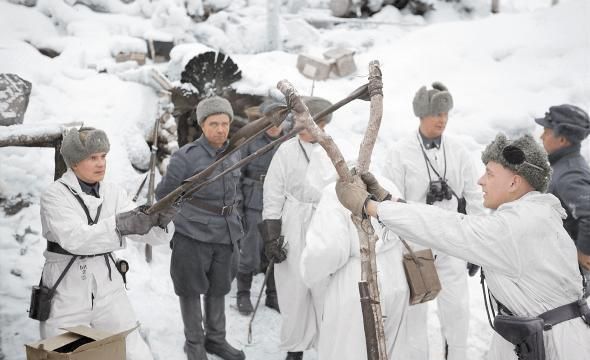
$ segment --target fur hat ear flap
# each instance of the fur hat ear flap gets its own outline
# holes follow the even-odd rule
[[[428,92],[426,87],[422,86],[417,92],[413,100],[413,108],[414,112],[417,117],[423,117],[428,112],[429,98]]]

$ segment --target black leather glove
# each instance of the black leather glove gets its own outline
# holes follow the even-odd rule
[[[158,225],[159,215],[158,213],[148,215],[145,212],[147,206],[140,206],[132,210],[115,215],[116,227],[120,235],[124,236],[134,234],[143,235],[149,232],[152,227]]]
[[[264,252],[269,261],[272,261],[276,264],[283,262],[287,257],[287,250],[284,242],[284,238],[281,234],[281,225],[282,227],[281,219],[266,219],[258,225],[261,236],[264,242]]]
[[[392,196],[387,190],[380,185],[378,181],[372,173],[368,172],[360,175],[367,187],[367,191],[372,195],[376,201],[381,202],[385,200],[390,200]]]

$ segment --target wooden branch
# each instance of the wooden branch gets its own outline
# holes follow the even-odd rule
[[[282,80],[277,84],[277,88],[283,93],[294,116],[295,122],[295,127],[307,129],[311,134],[325,150],[335,167],[339,177],[352,183],[352,176],[347,166],[343,156],[331,137],[317,126],[309,112],[308,108],[301,99],[298,93],[293,86],[286,80]]]
[[[372,305],[372,299],[370,293],[369,284],[365,281],[358,282],[361,306],[362,311],[367,353],[367,360],[379,360],[378,341],[375,331],[375,326]]]
[[[360,147],[358,160],[357,171],[360,174],[366,173],[369,169],[370,165],[371,157],[377,137],[381,122],[383,111],[382,75],[380,70],[378,61],[372,61],[369,65],[369,93],[371,101],[370,110],[370,120],[367,126],[366,132]]]
[[[361,282],[367,283],[371,301],[373,320],[364,319],[375,326],[371,329],[372,333],[365,333],[367,337],[374,337],[377,342],[377,348],[367,348],[367,354],[378,352],[378,359],[387,360],[387,353],[385,337],[377,275],[377,268],[375,246],[378,239],[372,226],[370,219],[363,219],[357,216],[353,216],[352,219],[356,227],[359,238],[361,263]],[[359,151],[359,155],[357,167],[357,173],[362,174],[368,172],[370,165],[371,157],[377,137],[381,122],[383,109],[382,77],[378,61],[372,61],[369,65],[369,93],[371,101],[369,122],[362,142]],[[367,339],[367,347],[369,343]],[[361,292],[361,299],[363,295]]]
[[[377,239],[369,219],[353,216],[352,220],[357,230],[360,242],[361,254],[361,281],[359,285],[368,359],[373,360],[387,360],[386,346],[377,277],[375,246]],[[327,153],[342,180],[352,182],[353,178],[340,151],[331,137],[317,126],[311,117],[307,108],[292,85],[287,80],[282,80],[277,84],[278,89],[284,94],[288,104],[291,108],[296,122],[296,127],[306,128],[317,140]],[[372,152],[375,144],[381,120],[383,103],[381,73],[378,61],[372,61],[369,66],[370,78],[368,89],[371,101],[370,120],[362,143],[359,152],[359,174],[368,171]]]

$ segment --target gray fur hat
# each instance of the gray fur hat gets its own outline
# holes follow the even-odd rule
[[[590,133],[590,121],[587,113],[577,106],[564,104],[565,105],[554,106],[550,107],[548,112],[546,112],[544,117],[535,119],[536,122],[543,127],[553,129],[555,136],[563,136],[573,144],[577,144],[583,141]]]
[[[214,96],[200,101],[197,106],[196,110],[197,120],[198,124],[201,126],[207,117],[211,115],[224,113],[228,115],[230,119],[230,124],[233,120],[234,115],[232,107],[230,103],[227,99],[218,96]]]
[[[536,190],[541,192],[545,192],[549,183],[552,171],[548,159],[547,154],[543,147],[535,141],[535,140],[530,134],[526,134],[517,139],[512,141],[508,140],[504,134],[499,133],[494,140],[486,148],[483,152],[481,158],[484,164],[486,164],[491,161],[495,162],[510,170],[526,179],[529,184]],[[515,147],[521,150],[524,154],[524,161],[519,164],[510,163],[510,159],[506,159],[503,152],[507,146]]]
[[[332,105],[332,103],[324,98],[311,96],[304,96],[300,97],[308,108],[310,113],[312,116],[319,113]],[[317,123],[323,122],[327,124],[332,120],[332,114],[328,115],[314,121]]]
[[[439,82],[434,82],[432,85],[433,89],[428,90],[425,86],[422,86],[416,93],[413,100],[413,106],[414,112],[417,117],[422,118],[431,115],[437,115],[441,113],[448,113],[453,107],[453,98],[446,86]]]
[[[83,127],[79,129],[74,128],[68,131],[63,137],[60,152],[64,159],[67,166],[71,168],[71,167],[95,153],[103,152],[108,153],[110,149],[110,144],[107,136],[104,131],[90,127]]]

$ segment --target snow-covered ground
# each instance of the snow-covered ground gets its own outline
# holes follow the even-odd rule
[[[447,85],[455,98],[455,107],[450,116],[448,131],[461,135],[476,160],[483,146],[500,130],[512,136],[527,132],[540,133],[532,119],[543,114],[551,104],[571,103],[590,110],[590,4],[585,0],[561,0],[557,6],[550,7],[551,0],[502,0],[502,14],[490,15],[489,1],[463,0],[474,9],[468,14],[453,2],[433,1],[438,9],[423,18],[388,6],[372,17],[370,26],[352,23],[314,29],[295,15],[284,14],[280,29],[283,39],[283,51],[265,52],[266,0],[214,1],[231,5],[202,23],[193,23],[177,0],[138,0],[126,6],[115,0],[84,1],[111,9],[111,14],[94,12],[80,4],[72,6],[62,0],[41,0],[31,9],[0,0],[0,73],[15,73],[34,84],[24,124],[44,124],[80,122],[106,130],[112,142],[107,180],[120,183],[132,194],[143,178],[130,164],[148,160],[149,152],[145,140],[157,111],[157,94],[148,84],[147,68],[156,67],[177,82],[184,64],[193,56],[209,48],[222,49],[231,55],[243,71],[243,79],[235,85],[239,92],[269,94],[280,79],[289,79],[302,94],[309,94],[313,83],[298,73],[295,66],[298,52],[320,56],[327,47],[344,46],[356,50],[357,73],[347,78],[315,82],[314,94],[336,102],[366,81],[368,61],[378,59],[382,66],[385,98],[384,119],[375,154],[375,173],[380,171],[386,147],[419,125],[411,110],[412,95],[421,86],[439,80]],[[26,317],[31,285],[38,282],[42,267],[45,241],[40,234],[39,196],[53,178],[53,150],[33,148],[0,148],[0,197],[15,202],[23,199],[31,203],[16,214],[0,213],[0,359],[25,359],[24,344],[38,340],[38,323]],[[183,336],[179,308],[169,275],[170,250],[164,246],[154,249],[154,261],[150,266],[143,261],[143,248],[132,244],[121,256],[130,260],[129,294],[156,359],[183,359]],[[281,359],[285,355],[277,350],[280,316],[262,306],[254,325],[254,344],[247,345],[248,320],[228,305],[235,303],[235,287],[227,297],[229,341],[243,348],[249,359]],[[328,129],[349,159],[354,157],[368,119],[368,103],[354,102],[338,111]],[[141,70],[127,64],[116,64],[112,56],[122,49],[142,49],[140,38],[154,35],[184,43],[174,49],[170,64],[146,65]],[[469,359],[484,359],[490,336],[478,279],[471,279],[469,293],[472,314]],[[430,333],[432,359],[443,359],[437,316],[431,316]],[[307,16],[327,16],[327,1],[312,0],[300,14]],[[62,55],[50,60],[32,46],[57,49]],[[588,140],[583,145],[583,155],[590,159]],[[257,276],[252,293],[259,290],[262,278]],[[316,359],[313,353],[305,359]]]

